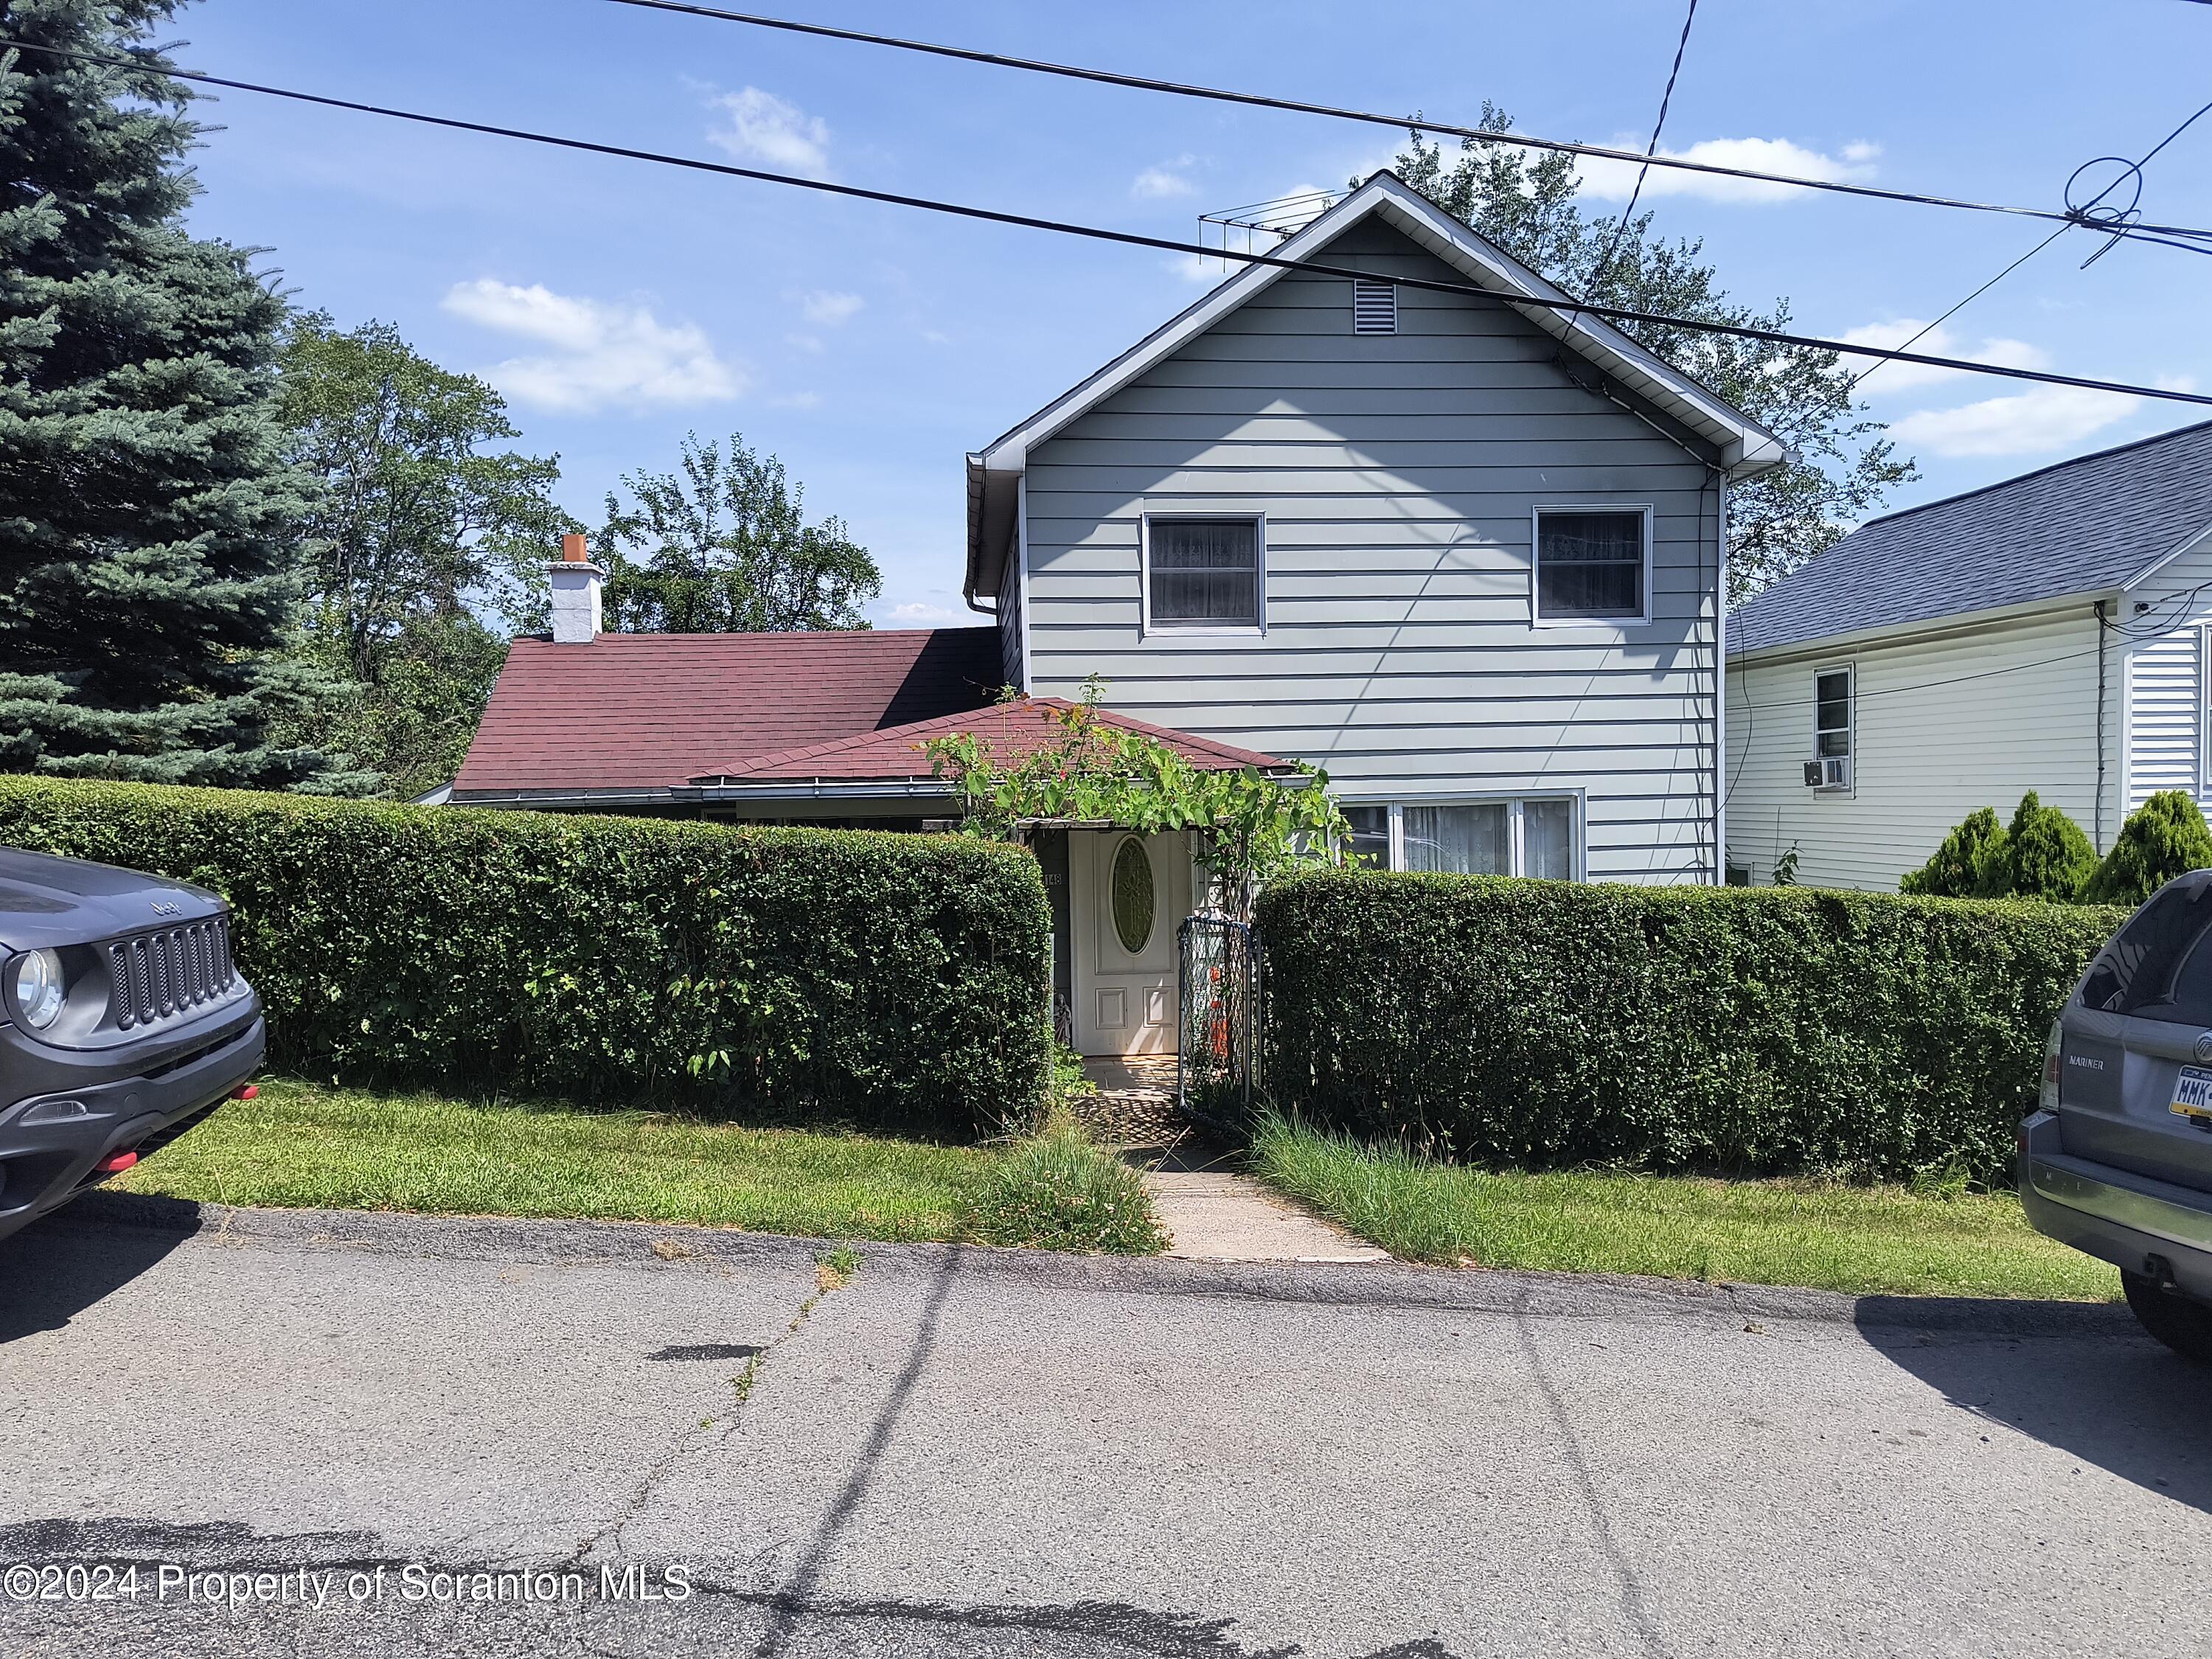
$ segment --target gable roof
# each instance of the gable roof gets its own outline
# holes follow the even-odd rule
[[[453,789],[455,801],[486,795],[682,787],[695,775],[758,754],[875,732],[989,705],[1004,676],[996,629],[966,629],[702,635],[607,634],[580,645],[531,638],[515,640]]]
[[[934,774],[921,749],[930,738],[972,732],[997,764],[1015,763],[1057,739],[1062,727],[1052,716],[1076,707],[1060,698],[1032,697],[781,751],[700,775],[694,783],[761,784],[798,781],[908,782],[932,780]],[[1267,772],[1295,772],[1297,768],[1276,757],[1184,733],[1102,709],[1097,717],[1100,724],[1155,738],[1200,770],[1226,771],[1251,767]]]
[[[1729,613],[1727,628],[1730,655],[2074,595],[2088,595],[2129,587],[2212,529],[2212,421],[2053,465],[1999,483],[1869,521]]]
[[[1787,446],[1761,425],[1610,324],[1573,309],[1573,298],[1386,171],[1378,173],[1274,249],[1273,258],[1294,261],[1316,260],[1342,232],[1371,216],[1384,221],[1469,281],[1511,305],[1539,328],[1688,428],[1712,442],[1732,477],[1747,477],[1788,459]],[[1028,453],[1289,273],[1280,265],[1249,264],[1140,342],[969,459],[969,548],[964,591],[968,598],[996,591],[1012,510],[1013,482],[1024,468]]]

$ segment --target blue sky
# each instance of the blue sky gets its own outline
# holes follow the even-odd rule
[[[671,465],[684,432],[744,437],[786,460],[815,515],[840,514],[884,568],[879,626],[962,622],[963,457],[1115,355],[1214,281],[1171,257],[232,94],[210,106],[197,229],[262,247],[301,300],[351,324],[385,319],[433,357],[500,385],[531,449],[562,455],[564,501],[587,521],[623,471]],[[1248,111],[575,0],[201,0],[178,21],[183,66],[345,96],[1167,235],[1193,236],[1200,213],[1346,179],[1389,161],[1391,134],[1317,118]],[[2146,149],[2212,94],[2212,8],[2170,0],[1954,4],[1703,0],[1668,121],[1666,148],[1913,188],[2044,206],[2083,161]],[[1642,146],[1682,19],[1675,0],[1557,0],[1553,3],[1126,0],[1108,6],[848,3],[790,9],[792,15],[860,28],[1374,109],[1472,120],[1487,96],[1533,133]],[[2033,222],[1791,191],[1701,187],[1656,173],[1644,196],[1666,232],[1702,238],[1732,293],[1762,304],[1785,295],[1807,331],[1893,341],[1948,306],[2045,234]],[[1971,307],[1930,347],[2116,379],[2212,389],[2212,262],[2139,244],[2079,269],[2095,243],[2075,231]],[[1892,505],[1932,498],[2201,417],[2204,410],[1891,366],[1864,389],[1924,474]],[[2212,115],[2147,170],[2146,217],[2212,225]]]

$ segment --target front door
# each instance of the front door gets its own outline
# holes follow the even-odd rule
[[[1073,890],[1073,1022],[1076,1047],[1085,1054],[1114,1055],[1173,1053],[1176,1041],[1177,926],[1190,907],[1191,865],[1187,837],[1180,832],[1145,836],[1120,831],[1079,831],[1070,833],[1070,884]]]

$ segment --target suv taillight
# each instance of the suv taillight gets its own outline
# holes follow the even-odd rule
[[[2042,1110],[2056,1112],[2059,1105],[2059,1082],[2063,1041],[2063,1023],[2055,1019],[2051,1025],[2046,1042],[2039,1104]]]

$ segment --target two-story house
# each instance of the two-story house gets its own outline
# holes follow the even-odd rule
[[[556,565],[555,640],[519,641],[451,797],[457,803],[624,808],[914,826],[945,810],[919,746],[933,730],[986,729],[1014,747],[1042,735],[1036,709],[982,708],[1000,683],[1062,702],[1100,674],[1115,718],[1158,731],[1200,765],[1325,768],[1366,853],[1395,868],[1666,883],[1718,881],[1724,842],[1722,577],[1728,485],[1785,459],[1778,440],[1387,173],[1379,174],[1212,293],[968,460],[967,594],[994,629],[687,639],[600,636],[592,568]],[[1173,1046],[1174,924],[1196,890],[1183,839],[1075,830],[1038,838],[1059,915],[1057,977],[1085,1052],[1145,1052]]]

